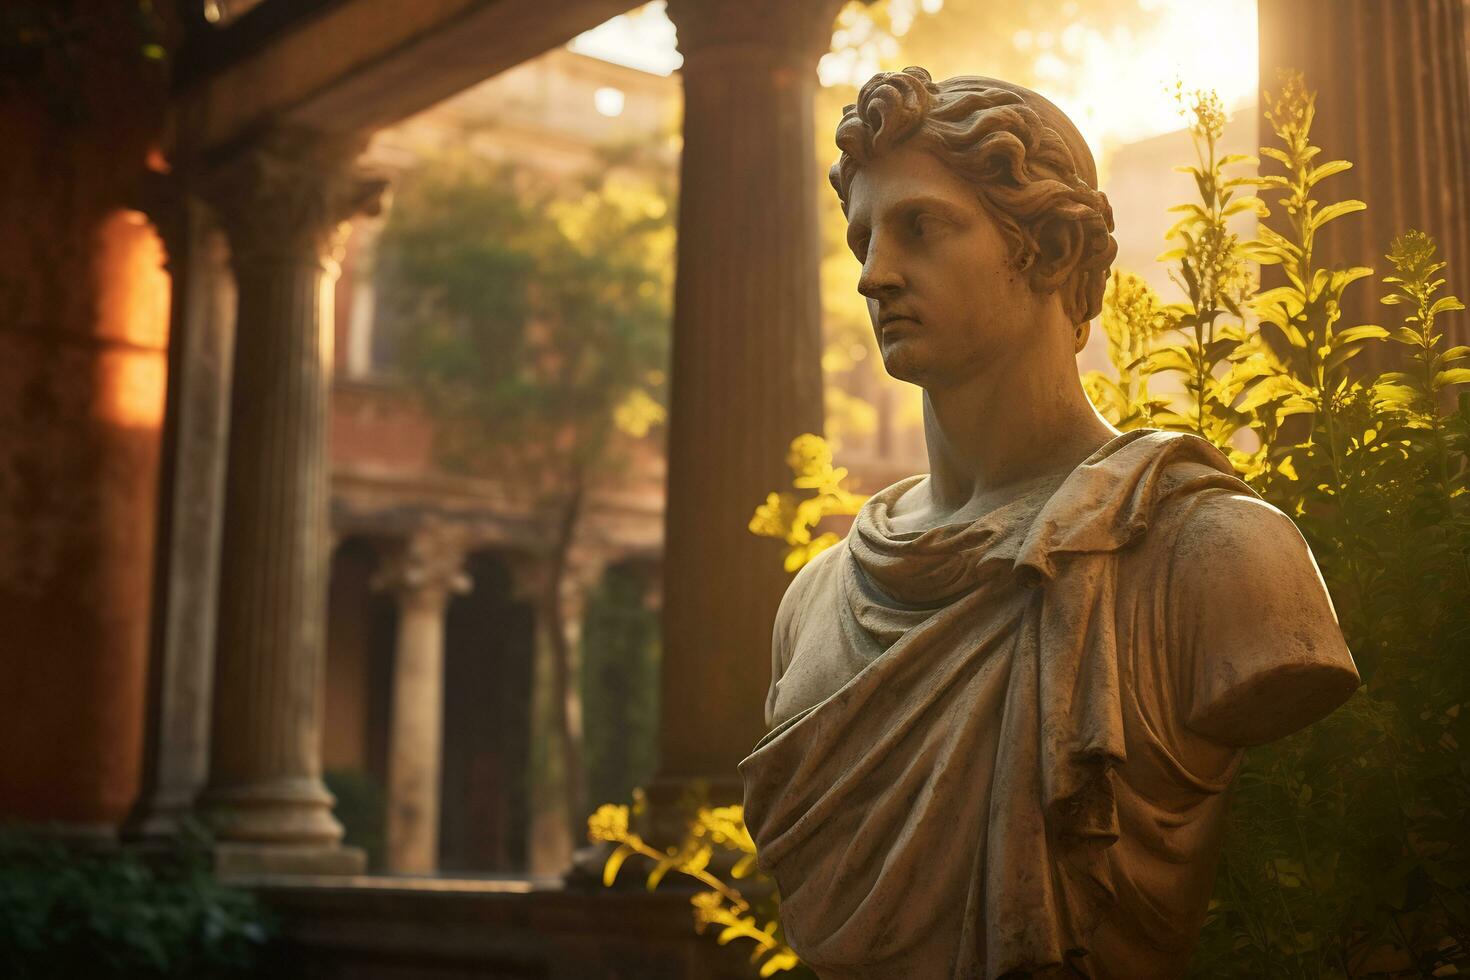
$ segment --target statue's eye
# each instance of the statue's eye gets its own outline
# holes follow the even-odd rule
[[[938,226],[938,219],[925,212],[915,212],[911,219],[911,230],[914,237],[922,238],[936,230]]]

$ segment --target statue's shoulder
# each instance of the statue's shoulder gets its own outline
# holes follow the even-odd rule
[[[1355,666],[1343,639],[1328,590],[1310,548],[1290,516],[1247,490],[1216,487],[1170,500],[1161,527],[1165,537],[1154,546],[1167,546],[1165,587],[1166,617],[1182,664],[1187,665],[1192,695],[1188,723],[1193,730],[1231,744],[1254,744],[1278,738],[1326,714],[1349,695],[1359,682]]]
[[[835,578],[841,554],[848,546],[845,539],[820,552],[807,561],[796,573],[783,596],[777,616],[777,632],[782,632],[784,624],[788,630],[794,629],[801,611],[814,599],[830,587]]]
[[[1311,563],[1310,549],[1293,520],[1278,508],[1243,486],[1238,489],[1215,487],[1193,493],[1176,495],[1165,504],[1163,525],[1171,537],[1171,549],[1178,558],[1210,557],[1217,563],[1264,561],[1269,555],[1287,555]]]

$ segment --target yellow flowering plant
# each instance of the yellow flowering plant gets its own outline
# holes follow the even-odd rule
[[[793,489],[811,491],[811,496],[800,497],[790,492],[772,492],[756,510],[749,523],[749,530],[756,535],[784,540],[788,548],[783,562],[786,571],[794,573],[818,554],[839,542],[842,537],[834,532],[814,533],[819,522],[828,516],[852,516],[859,511],[866,498],[843,487],[848,475],[848,468],[835,466],[833,452],[829,443],[819,435],[807,433],[795,438],[790,445],[787,461],[793,472]]]
[[[604,867],[603,885],[611,888],[628,859],[639,854],[654,863],[645,880],[649,890],[656,889],[671,871],[692,878],[705,888],[691,897],[696,931],[700,933],[717,926],[716,941],[722,946],[740,938],[755,943],[749,959],[758,966],[759,977],[768,977],[800,967],[800,960],[783,939],[775,910],[780,902],[773,883],[759,872],[756,862],[756,846],[744,824],[742,806],[698,807],[690,821],[685,839],[675,846],[659,850],[633,829],[629,805],[604,804],[588,819],[588,837],[592,842],[616,844]],[[728,862],[716,860],[720,853],[735,860],[728,873],[731,879],[750,881],[749,891],[760,896],[758,900],[749,899],[736,886],[722,879],[714,869]],[[635,793],[635,810],[644,806],[642,795]]]

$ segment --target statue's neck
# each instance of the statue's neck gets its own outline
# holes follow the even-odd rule
[[[1074,367],[1064,372],[1015,370],[993,370],[955,386],[925,391],[924,407],[930,478],[921,522],[932,525],[977,518],[1045,479],[1064,480],[1083,460],[1119,433],[1097,415],[1084,393]]]

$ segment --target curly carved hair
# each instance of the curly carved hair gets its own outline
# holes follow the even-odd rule
[[[912,66],[900,72],[876,74],[860,89],[857,104],[847,106],[835,136],[841,153],[828,174],[846,214],[851,183],[862,165],[880,154],[910,141],[936,154],[943,163],[975,185],[982,205],[997,220],[1017,268],[1026,274],[1032,289],[1043,294],[1059,290],[1065,311],[1074,323],[1084,324],[1098,315],[1110,266],[1117,252],[1112,211],[1105,195],[1098,190],[1094,160],[1078,130],[1058,108],[1038,94],[1020,86],[986,77],[960,76],[935,84],[926,70]]]

